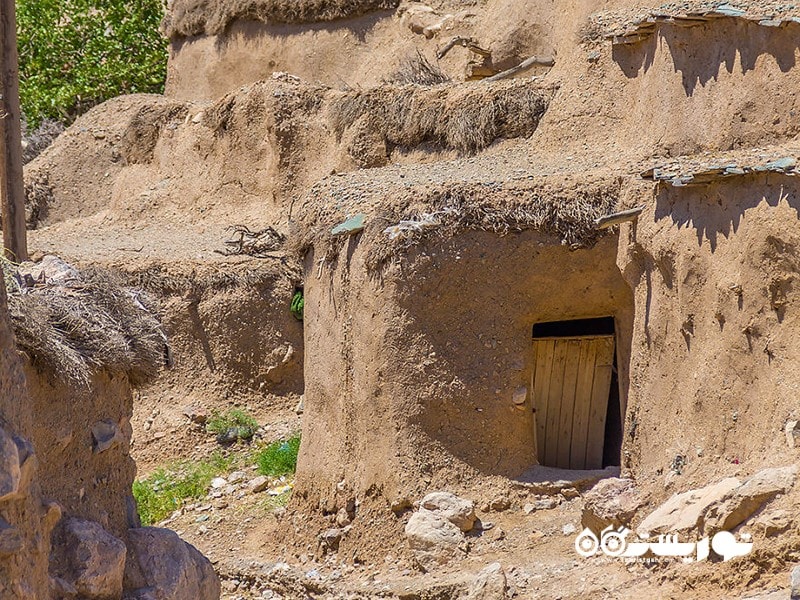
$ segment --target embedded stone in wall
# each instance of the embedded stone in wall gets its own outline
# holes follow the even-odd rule
[[[5,558],[13,555],[21,551],[23,547],[23,541],[19,531],[0,517],[0,558]]]
[[[125,569],[125,588],[132,591],[127,595],[131,598],[154,600],[218,600],[220,595],[220,582],[209,560],[194,547],[180,539],[177,534],[170,530],[152,527],[129,529],[129,554]]]
[[[74,590],[81,598],[101,600],[120,597],[122,593],[126,556],[126,545],[95,522],[74,518],[66,518],[60,535],[64,538],[52,546],[55,554],[52,558],[51,569],[56,587],[68,593]]]
[[[116,424],[109,420],[105,420],[96,422],[92,428],[93,450],[94,453],[101,453],[117,445],[123,441],[124,437]]]
[[[11,435],[7,433],[4,429],[0,428],[0,502],[8,500],[14,497],[18,493],[21,478],[20,459],[17,445]]]

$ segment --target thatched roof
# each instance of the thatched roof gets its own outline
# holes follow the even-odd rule
[[[154,304],[141,292],[120,287],[109,274],[96,270],[86,270],[79,272],[56,257],[47,256],[39,264],[25,263],[19,266],[3,261],[4,282],[9,293],[8,302],[14,332],[19,349],[28,354],[36,367],[81,385],[87,385],[92,373],[99,370],[126,374],[135,386],[151,380],[166,361],[166,340]]]
[[[178,38],[199,35],[216,35],[224,32],[231,23],[238,20],[251,20],[271,24],[295,24],[323,22],[356,17],[370,12],[396,8],[400,0],[173,0],[162,23],[162,31],[168,38]]]
[[[532,169],[526,173],[502,165],[504,157],[486,156],[414,168],[391,167],[326,178],[314,187],[304,202],[290,239],[294,251],[302,255],[314,246],[319,260],[334,260],[346,243],[349,232],[362,234],[361,243],[368,244],[366,264],[369,270],[378,270],[396,256],[424,239],[450,237],[466,230],[490,231],[500,235],[531,229],[553,236],[556,241],[574,248],[592,246],[605,232],[598,230],[594,220],[615,211],[620,203],[622,180],[618,173],[607,169],[560,169],[552,165],[531,167],[521,155],[517,164]],[[338,235],[333,230],[344,222],[343,234]],[[362,218],[364,226],[354,223]]]

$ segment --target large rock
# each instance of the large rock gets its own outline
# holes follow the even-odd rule
[[[421,503],[421,507],[443,517],[458,527],[461,531],[466,532],[472,529],[476,520],[474,503],[470,500],[464,499],[448,492],[434,492],[425,496]]]
[[[582,526],[593,531],[598,535],[608,526],[618,527],[624,525],[628,525],[643,502],[631,479],[615,478],[608,478],[601,481],[584,495],[584,506],[582,514]]]
[[[423,570],[428,571],[447,563],[459,552],[459,546],[464,539],[462,531],[449,520],[440,514],[423,508],[412,515],[405,529],[410,548],[418,564]]]
[[[56,580],[61,580],[64,589],[75,590],[79,597],[94,600],[117,599],[122,594],[126,555],[126,545],[95,522],[74,518],[67,518],[63,522],[53,546],[53,555],[51,559],[51,570]]]
[[[220,596],[220,581],[209,560],[195,548],[181,539],[177,534],[170,530],[152,527],[129,529],[129,558],[125,567],[125,588],[130,590],[127,597],[156,600],[218,600]]]
[[[17,445],[12,436],[0,426],[0,502],[6,501],[16,497],[19,489],[21,476],[20,463],[20,459]]]
[[[642,535],[664,533],[675,533],[702,527],[705,514],[710,507],[719,502],[740,485],[740,480],[731,477],[700,489],[687,491],[673,496],[644,519],[636,531]]]
[[[466,596],[462,600],[504,600],[508,598],[507,591],[507,579],[501,564],[496,562],[490,564],[482,570],[471,585]]]
[[[720,504],[710,508],[706,516],[704,530],[708,532],[723,530],[730,530],[745,521],[767,502],[780,493],[786,492],[794,485],[797,475],[797,466],[793,465],[788,467],[765,469],[757,473],[726,495]]]

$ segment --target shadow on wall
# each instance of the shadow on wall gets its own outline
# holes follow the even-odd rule
[[[787,203],[800,216],[800,196],[797,183],[791,178],[776,174],[758,174],[738,177],[727,182],[686,188],[676,188],[666,185],[660,185],[656,197],[656,208],[655,217],[657,221],[669,217],[678,228],[691,227],[696,230],[698,246],[702,246],[705,240],[709,242],[712,252],[716,251],[719,235],[727,238],[736,233],[747,210],[754,208],[763,202],[774,208],[782,202]]]
[[[658,25],[656,33],[644,41],[636,44],[617,45],[613,46],[613,58],[628,78],[637,78],[641,71],[647,72],[653,65],[656,54],[662,44],[668,46],[675,72],[681,72],[684,90],[688,96],[692,96],[697,86],[705,86],[709,81],[718,79],[722,68],[732,75],[738,58],[742,74],[755,69],[757,60],[763,55],[772,55],[783,74],[796,67],[796,54],[800,46],[800,24],[791,23],[779,28],[762,26],[755,22],[737,18],[720,18],[706,23],[689,27],[666,23]]]

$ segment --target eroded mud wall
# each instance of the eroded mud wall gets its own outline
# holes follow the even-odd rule
[[[620,352],[620,379],[627,382],[627,361],[633,298],[616,265],[616,239],[604,238],[593,249],[572,251],[532,231],[503,237],[487,233],[467,233],[448,240],[433,241],[412,250],[408,258],[379,275],[365,273],[364,250],[353,237],[331,272],[324,267],[319,276],[312,256],[308,260],[306,286],[306,409],[298,479],[298,491],[335,495],[336,484],[361,494],[373,487],[382,490],[389,500],[441,485],[468,486],[475,474],[515,476],[537,462],[530,393],[522,406],[513,403],[514,391],[530,387],[532,360],[532,326],[535,322],[607,316],[616,317]]]
[[[20,359],[15,348],[7,313],[5,286],[0,283],[0,598],[11,600],[28,600],[48,597],[48,576],[49,534],[61,514],[57,507],[43,505],[36,467],[37,460],[29,442],[32,425],[32,412],[25,386],[25,380]]]
[[[725,183],[687,188],[661,187],[634,229],[626,224],[620,235],[620,266],[635,295],[636,311],[632,342],[631,379],[625,448],[632,471],[640,479],[681,477],[706,482],[708,469],[752,472],[763,466],[793,460],[781,430],[787,419],[798,419],[797,391],[800,384],[798,326],[797,272],[800,267],[800,225],[798,211],[800,189],[794,179],[774,174],[732,178]]]
[[[139,525],[131,490],[136,468],[129,452],[132,432],[130,422],[133,402],[131,387],[126,376],[112,376],[105,373],[95,374],[88,386],[71,385],[27,366],[28,393],[36,420],[31,439],[38,451],[42,490],[46,497],[56,500],[69,516],[95,521],[115,536],[124,540],[128,529]]]

